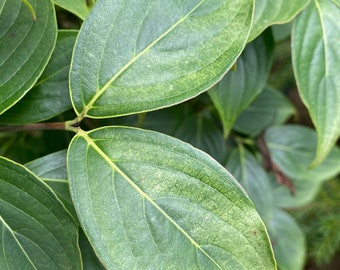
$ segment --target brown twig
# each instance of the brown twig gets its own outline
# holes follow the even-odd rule
[[[265,142],[263,133],[259,137],[258,141],[258,145],[259,149],[263,156],[263,164],[264,168],[268,171],[273,171],[274,174],[277,182],[280,185],[285,185],[290,191],[293,197],[295,194],[295,188],[294,184],[279,168],[271,159],[269,150]]]
[[[0,128],[0,132],[10,132],[23,131],[42,130],[66,130],[65,122],[53,122],[49,123],[38,123],[23,125],[11,125],[1,126]]]

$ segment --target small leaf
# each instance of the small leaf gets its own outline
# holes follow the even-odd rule
[[[37,19],[35,23],[32,19],[32,15],[27,7],[23,4],[21,0],[5,0],[2,5],[0,16],[1,27],[0,30],[0,67],[1,71],[0,82],[0,114],[1,114],[21,99],[24,95],[34,84],[41,75],[51,56],[56,42],[57,32],[57,28],[54,7],[50,0],[30,0],[30,3],[35,10]]]
[[[255,0],[255,9],[253,25],[251,31],[248,41],[249,42],[253,40],[258,36],[268,27],[274,24],[282,24],[286,23],[290,21],[302,10],[303,10],[310,1],[311,0],[278,0],[274,1],[270,0]]]
[[[301,207],[313,201],[317,194],[320,189],[321,183],[317,182],[312,182],[307,180],[301,181],[293,181],[294,187],[294,194],[292,194],[290,190],[285,186],[277,184],[276,179],[273,189],[274,196],[276,205],[282,208],[292,208]]]
[[[322,162],[333,147],[340,134],[340,71],[340,53],[339,49],[340,31],[340,21],[336,18],[340,18],[340,8],[335,5],[332,1],[326,0],[317,0],[312,2],[296,20],[293,26],[292,39],[292,54],[294,71],[300,95],[307,108],[315,126],[318,136],[318,142],[316,156],[311,166],[313,167],[318,165]]]
[[[246,150],[241,146],[233,151],[227,162],[226,167],[233,175],[245,189],[254,203],[257,210],[266,224],[270,221],[272,217],[273,207],[273,196],[269,177],[264,170],[259,162]]]
[[[116,1],[102,0],[96,3],[82,27],[76,45],[70,73],[70,79],[71,93],[73,105],[80,119],[84,117],[105,118],[153,110],[179,103],[195,96],[205,91],[220,79],[233,64],[245,46],[252,20],[253,0],[242,0],[236,1],[214,0],[170,1],[166,0],[152,1],[147,0],[133,1],[120,0]]]
[[[66,150],[62,150],[45,156],[34,160],[26,164],[25,166],[43,180],[46,184],[50,186],[57,195],[62,202],[66,208],[71,214],[75,221],[77,221],[77,217],[70,194],[69,190],[69,186],[66,165]]]
[[[209,156],[187,144],[171,137],[154,132],[132,128],[116,127],[106,127],[86,133],[80,130],[71,143],[68,153],[68,167],[71,194],[82,226],[100,259],[108,269],[183,269],[183,265],[189,269],[275,269],[275,264],[264,226],[248,197],[228,172]]]
[[[208,92],[221,118],[223,126],[225,139],[227,137],[238,116],[256,97],[263,89],[269,73],[272,61],[273,45],[273,39],[270,31],[267,31],[252,43],[248,44],[237,62],[237,70],[228,72],[221,81]]]
[[[233,129],[237,131],[254,137],[261,133],[264,129],[270,126],[284,123],[295,111],[294,107],[292,105],[286,97],[279,91],[267,86],[259,95],[238,117],[234,125]]]
[[[286,176],[293,180],[306,180],[312,182],[318,182],[327,180],[340,172],[340,150],[338,147],[334,147],[330,154],[321,165],[314,169],[310,169],[309,165],[313,159],[317,143],[317,137],[315,132],[313,129],[296,125],[283,125],[285,126],[272,127],[267,130],[265,134],[265,141],[270,152],[270,156],[272,160]]]
[[[217,160],[222,162],[225,152],[225,148],[223,134],[221,130],[213,123],[212,119],[207,116],[203,114],[193,114],[184,119],[181,124],[175,132],[174,136],[179,139],[189,143],[195,147],[200,149],[209,154]]]
[[[306,256],[306,250],[305,239],[304,235],[302,231],[294,219],[290,215],[285,212],[281,210],[277,209],[274,213],[273,219],[271,221],[267,226],[273,246],[276,260],[277,258],[278,268],[281,270],[302,270],[305,262]]]
[[[86,0],[53,0],[55,4],[74,14],[83,20],[88,16],[90,10],[86,3]]]
[[[57,269],[68,269],[72,270],[77,269],[81,269],[80,253],[77,245],[78,237],[77,227],[56,196],[42,181],[24,167],[4,158],[0,157],[0,226],[1,230],[0,237],[0,269]]]
[[[68,82],[69,68],[74,44],[78,32],[62,30],[58,32],[58,38],[55,49],[49,62],[40,78],[33,88],[14,106],[0,116],[0,123],[22,124],[38,122],[49,119],[60,114],[67,110],[72,108],[69,95]]]

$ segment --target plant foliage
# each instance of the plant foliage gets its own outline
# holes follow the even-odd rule
[[[335,145],[340,133],[338,45],[340,25],[336,20],[340,12],[338,1],[322,0],[307,1],[213,0],[139,0],[66,1],[62,0],[0,0],[0,243],[0,269],[266,269],[303,269],[307,254],[305,231],[285,208],[304,207],[312,202],[323,183],[339,173],[340,149]],[[277,77],[275,51],[278,38],[291,37],[292,67],[300,95],[316,128],[307,127],[291,116],[299,114],[284,92],[267,84],[271,77]],[[336,251],[330,247],[339,243],[336,215],[328,215],[319,222],[325,230],[316,258],[318,262],[327,261]],[[61,29],[61,14],[71,14],[81,25],[80,29]],[[289,23],[282,33],[272,25],[292,22],[292,36]]]

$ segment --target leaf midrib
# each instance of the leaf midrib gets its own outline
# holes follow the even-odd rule
[[[211,261],[219,268],[217,269],[223,269],[201,246],[182,228],[164,211],[161,207],[157,205],[153,199],[147,194],[137,185],[133,181],[129,176],[124,173],[111,159],[92,139],[85,131],[79,130],[78,136],[82,137],[88,144],[90,146],[103,158],[112,169],[113,171],[117,171],[126,181],[129,184],[140,194],[142,198],[144,198],[157,210],[185,236],[191,243]]]
[[[98,90],[89,102],[83,109],[79,114],[80,116],[85,117],[90,109],[91,109],[93,105],[101,96],[111,85],[117,78],[135,62],[142,56],[147,52],[162,39],[167,35],[174,29],[183,22],[196,10],[205,2],[205,0],[201,0],[199,3],[176,23],[173,25],[166,31],[151,43],[135,56],[124,66],[101,88]]]

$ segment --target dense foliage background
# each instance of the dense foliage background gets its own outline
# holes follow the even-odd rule
[[[340,132],[340,54],[338,50],[340,37],[340,2],[335,0],[293,1],[246,0],[238,1],[118,1],[48,0],[40,1],[0,0],[0,156],[0,173],[1,269],[72,269],[152,269],[155,265],[162,269],[276,269],[328,269],[339,269],[340,223],[339,185],[340,153],[337,143]]]

